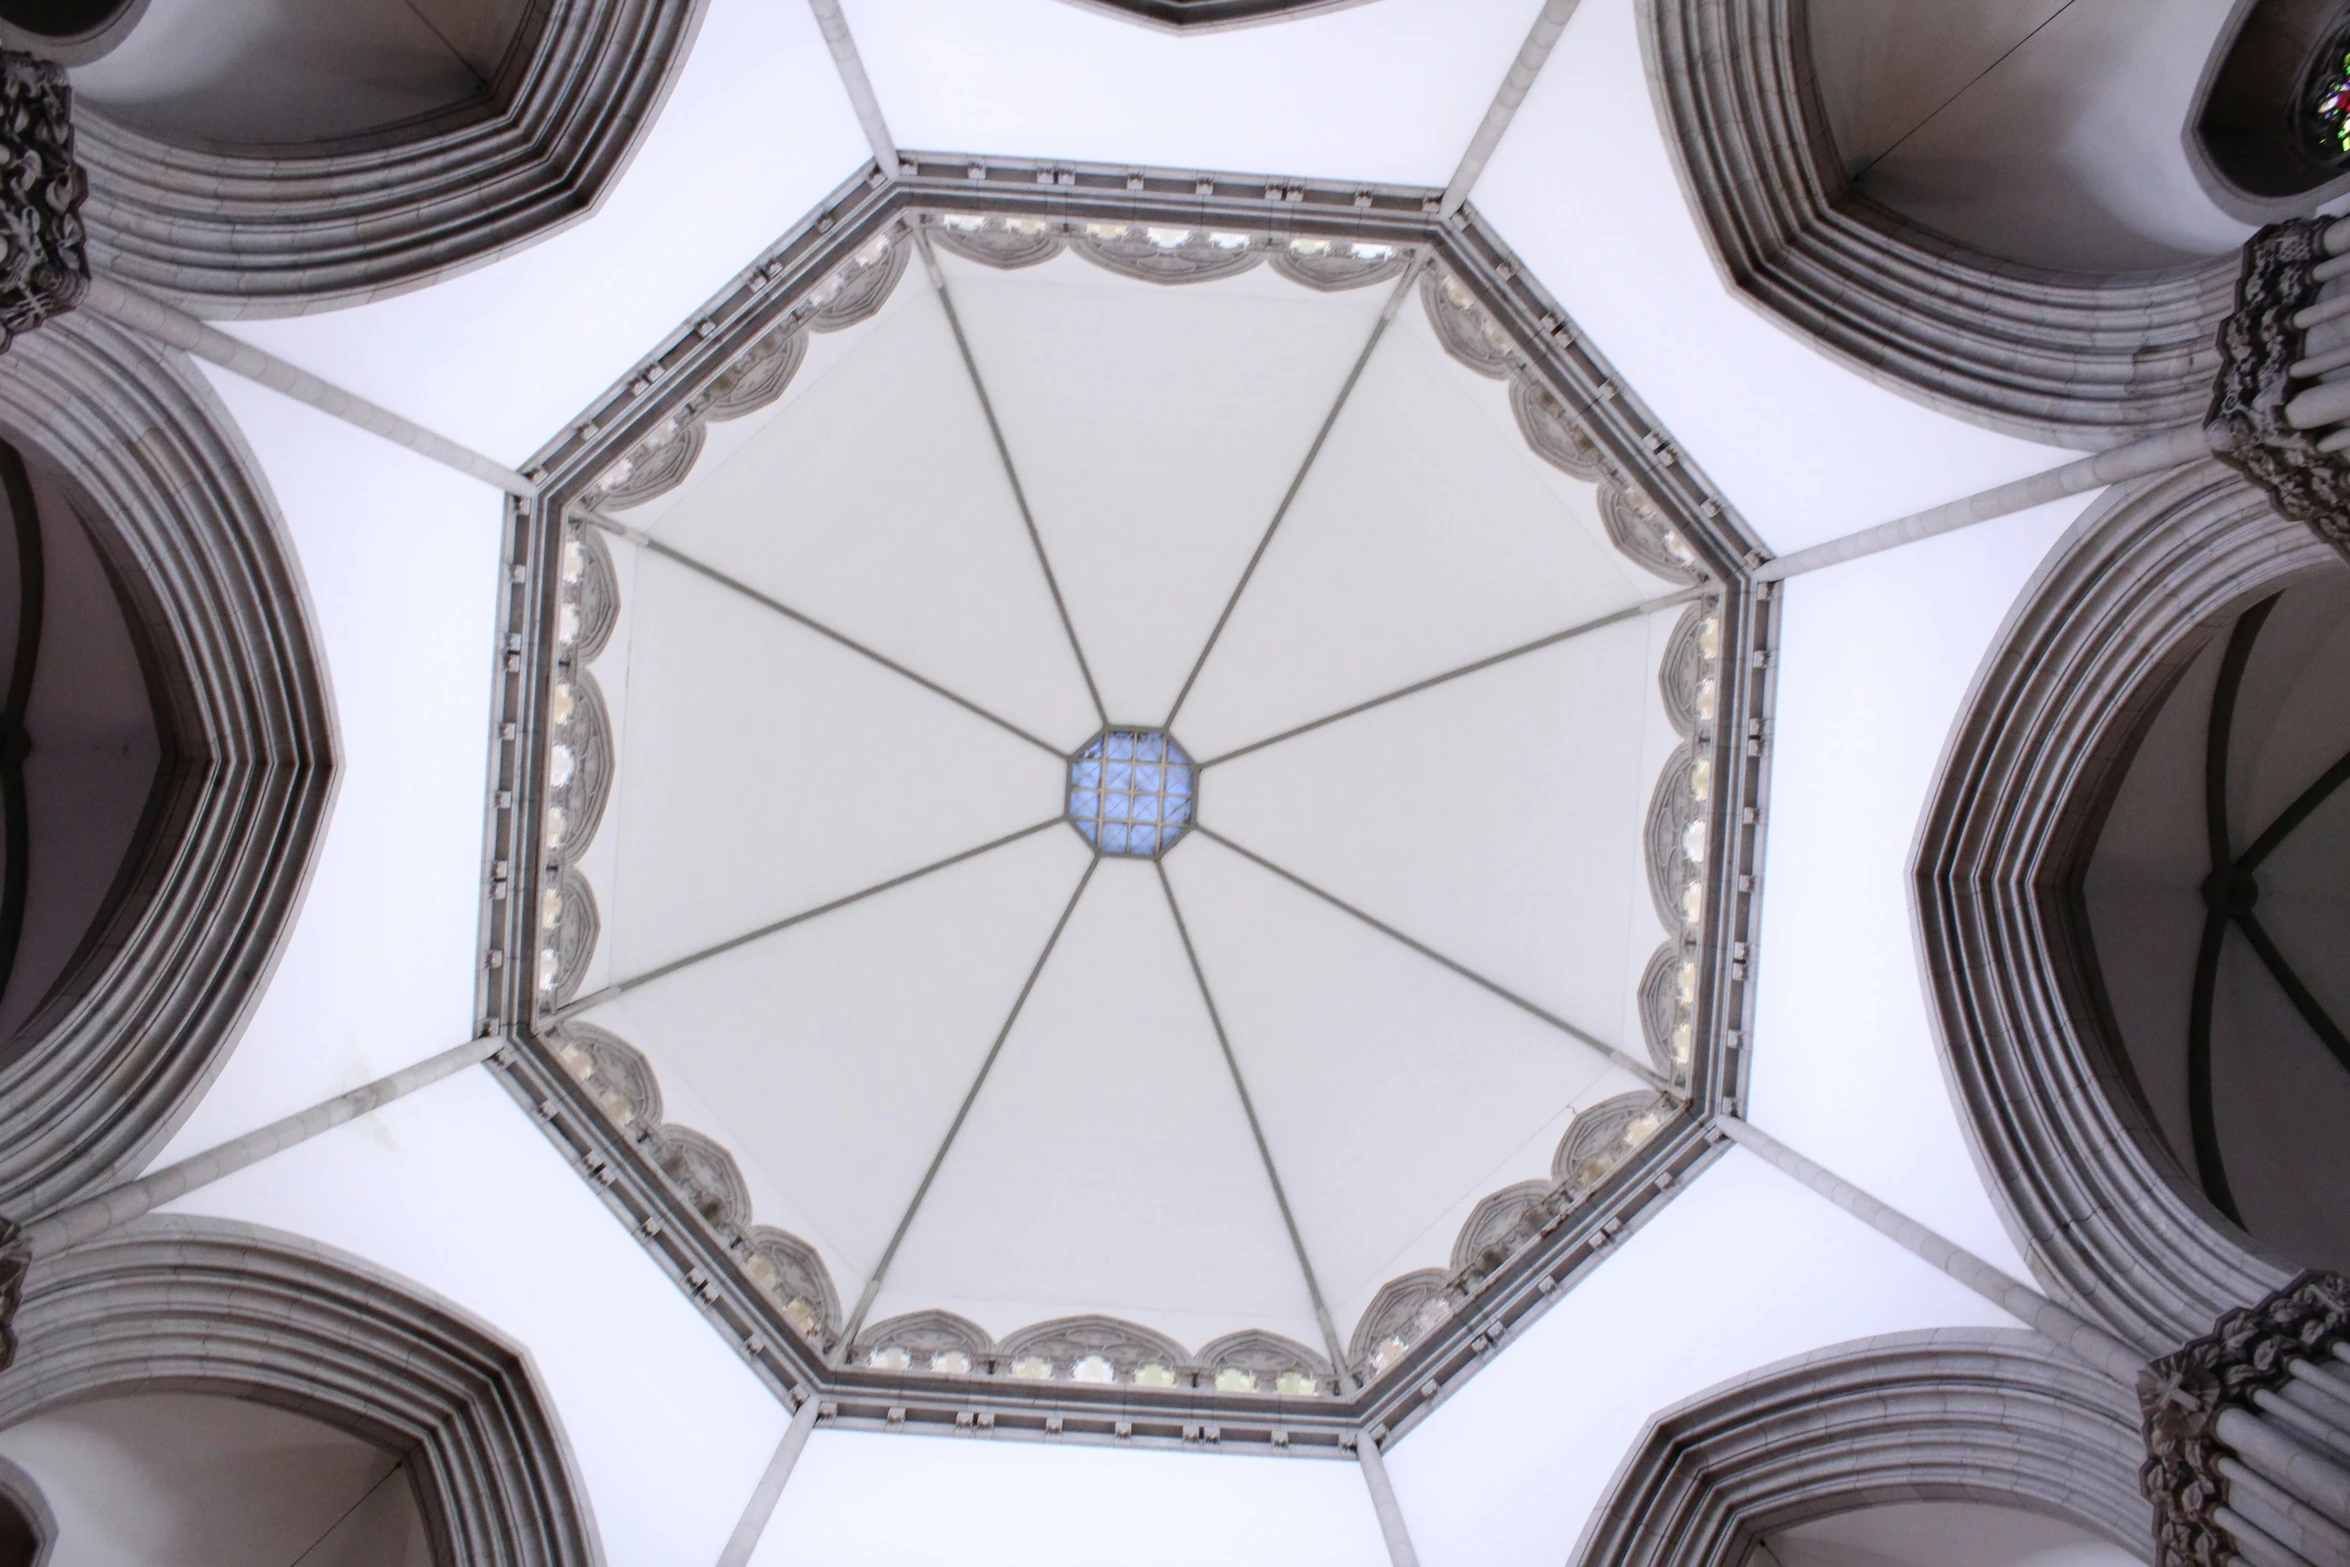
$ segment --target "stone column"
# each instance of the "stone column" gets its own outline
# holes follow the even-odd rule
[[[2337,1567],[2350,1562],[2350,1278],[2311,1271],[2256,1305],[2224,1313],[2211,1334],[2151,1363],[2138,1382],[2149,1455],[2140,1484],[2154,1505],[2158,1567],[2224,1567],[2234,1561],[2257,1567]]]

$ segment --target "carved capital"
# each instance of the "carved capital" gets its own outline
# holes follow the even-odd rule
[[[2242,473],[2267,493],[2281,515],[2306,524],[2350,558],[2350,453],[2325,450],[2327,430],[2297,428],[2286,417],[2296,387],[2291,367],[2305,357],[2305,335],[2294,316],[2317,301],[2323,282],[2315,273],[2328,256],[2323,239],[2331,219],[2297,219],[2265,227],[2246,243],[2234,310],[2223,320],[2217,339],[2222,360],[2204,430],[2214,455]]]
[[[2225,1567],[2237,1551],[2213,1515],[2228,1500],[2218,1464],[2227,1449],[2215,1432],[2222,1412],[2233,1409],[2251,1412],[2255,1393],[2284,1385],[2296,1360],[2318,1360],[2350,1338],[2350,1280],[2339,1274],[2308,1272],[2257,1304],[2223,1313],[2210,1333],[2151,1363],[2140,1378],[2139,1393],[2149,1456],[2139,1473],[2142,1492],[2154,1503],[2158,1567]]]
[[[13,337],[79,305],[88,290],[89,274],[80,209],[87,193],[86,177],[73,156],[70,88],[61,67],[27,54],[0,50],[0,244],[0,351]]]

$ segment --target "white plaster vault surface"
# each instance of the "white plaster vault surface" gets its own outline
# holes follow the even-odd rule
[[[179,1157],[460,1041],[470,1033],[499,497],[230,377],[215,383],[270,482],[306,575],[342,725],[335,814],[296,929],[237,1051],[163,1158]],[[1908,853],[1921,800],[1984,648],[2069,512],[2030,515],[1802,581],[1787,594],[1752,1073],[1757,1124],[2017,1272],[1949,1106],[1909,936]],[[876,1310],[952,1303],[999,1331],[1063,1309],[1121,1309],[1192,1343],[1242,1321],[1316,1337],[1148,867],[1097,872],[1063,955],[1148,951],[1148,963],[1054,967]],[[714,1561],[784,1425],[784,1413],[497,1084],[472,1072],[277,1157],[177,1204],[310,1235],[393,1268],[523,1342],[571,1441],[613,1567]],[[900,683],[878,680],[618,545],[625,618],[605,659],[625,777],[587,872],[612,893],[596,984],[752,922],[1057,811],[1052,758]],[[1208,770],[1206,819],[1622,1040],[1630,975],[1655,938],[1628,835],[1594,825],[1644,804],[1658,754],[1653,642],[1628,631]],[[1084,277],[956,270],[970,332],[1069,586],[1121,719],[1163,717],[1171,654],[1197,631],[1380,303],[1375,291],[1301,307],[1268,272],[1186,293]],[[1475,193],[1478,205],[1772,547],[1788,550],[2052,464],[2064,455],[1945,418],[1818,357],[1726,293],[1692,224],[1646,96],[1630,0],[1585,0]],[[511,257],[405,297],[232,331],[505,461],[521,459],[868,155],[806,8],[767,0],[712,0],[693,57],[626,176],[592,217]],[[1981,1301],[1744,1153],[1730,1153],[1389,1454],[1406,1515],[1430,1567],[1560,1561],[1645,1418],[1756,1365],[1865,1334],[2000,1321]],[[1084,862],[1059,828],[613,1006],[611,1025],[661,1060],[672,1115],[734,1144],[763,1217],[809,1236],[852,1298],[1004,1000]],[[1166,861],[1215,979],[1343,1330],[1389,1272],[1438,1257],[1469,1198],[1538,1171],[1567,1105],[1611,1089],[1570,1046],[1196,837]],[[845,8],[897,138],[909,145],[1444,183],[1538,7],[1394,0],[1210,38],[1171,38],[1048,0],[850,0]],[[660,536],[824,604],[903,658],[1068,745],[1093,721],[1019,561],[1020,534],[967,406],[946,360],[918,269],[873,324],[817,341],[788,401],[644,520]],[[1500,448],[1509,424],[1466,392],[1407,307],[1358,392],[1361,442],[1399,453],[1396,495],[1475,494],[1446,534],[1397,528],[1350,552],[1344,529],[1410,518],[1352,463],[1324,461],[1227,633],[1242,679],[1213,662],[1175,729],[1202,756],[1418,670],[1648,592],[1596,552],[1569,483]],[[1379,1562],[1369,1499],[1345,1465],[819,1433],[762,1544],[759,1561],[1097,1563],[1106,1530],[1138,1561]],[[795,507],[731,528],[715,496],[768,461],[815,504],[851,505],[850,469],[882,470],[906,498],[860,531],[798,527]],[[1102,406],[1055,376],[1166,377],[1165,445],[1108,441]],[[1110,541],[1173,521],[1183,542],[1130,601]],[[1099,309],[1129,347],[1074,360],[1044,327],[1060,307]],[[1190,460],[1230,398],[1250,399],[1262,441],[1213,465]],[[811,1045],[855,1025],[916,1042],[887,1074]],[[1504,874],[1526,843],[1537,863],[1589,854],[1605,898]],[[787,995],[805,1034],[729,1051],[712,1042]],[[1181,358],[1222,348],[1252,356],[1227,378]],[[1381,435],[1453,418],[1439,451]],[[1459,1054],[1435,1063],[1411,1041],[1440,1029]],[[1552,720],[1479,751],[1533,705]],[[705,835],[701,811],[732,812],[733,840]],[[764,1133],[743,1107],[789,1093]],[[1472,569],[1511,549],[1534,569]]]
[[[1073,255],[1008,274],[947,255],[946,280],[1110,721],[1172,728],[1201,766],[1199,821],[1633,1055],[1644,1055],[1631,995],[1659,940],[1638,844],[1649,792],[1676,740],[1654,677],[1678,604],[1220,764],[1219,757],[1376,696],[1667,593],[1608,546],[1590,485],[1558,474],[1523,445],[1500,385],[1451,362],[1413,299],[1371,355],[1195,686],[1185,684],[1395,287],[1321,294],[1264,270],[1179,289],[1112,275]],[[945,1307],[1002,1336],[1050,1317],[1106,1311],[1193,1345],[1250,1326],[1320,1345],[1311,1299],[1159,876],[1146,861],[1106,858],[1070,907],[1091,854],[1058,826],[650,982],[583,1014],[646,1051],[664,1083],[667,1118],[712,1134],[744,1163],[760,1213],[818,1245],[845,1300],[862,1292],[1065,908],[1071,914],[888,1271],[869,1320]],[[620,515],[653,538],[861,641],[1036,735],[1027,741],[660,555],[630,546],[631,611],[592,669],[622,700],[594,986],[632,977],[1059,815],[1065,761],[1101,726],[936,292],[911,268],[877,316],[702,457],[680,488]],[[1574,1111],[1642,1085],[1608,1058],[1194,831],[1163,862],[1342,1338],[1388,1278],[1447,1262],[1458,1225],[1479,1197],[1539,1177]],[[875,486],[876,430],[919,450]]]

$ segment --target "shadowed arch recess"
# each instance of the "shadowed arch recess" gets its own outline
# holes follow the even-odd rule
[[[151,1218],[41,1262],[16,1321],[23,1342],[17,1363],[0,1382],[0,1428],[58,1406],[124,1392],[180,1391],[223,1394],[282,1407],[343,1428],[405,1459],[438,1559],[457,1567],[595,1567],[602,1560],[586,1495],[577,1480],[567,1440],[523,1353],[448,1305],[361,1261],[299,1239],[224,1221]]]
[[[2279,518],[2260,495],[2216,464],[2202,463],[2112,491],[2066,533],[2020,598],[1985,663],[1950,743],[1921,829],[1915,867],[1921,939],[1947,1061],[1979,1161],[2019,1246],[2052,1293],[2150,1354],[2197,1335],[2223,1310],[2276,1289],[2286,1272],[2253,1249],[2202,1194],[2150,1119],[2099,993],[2080,889],[2082,876],[2127,764],[2156,708],[2219,623],[2297,577],[2334,566],[2339,557],[2306,526]]]
[[[480,101],[362,136],[248,150],[174,145],[84,106],[77,115],[77,151],[92,188],[83,213],[93,261],[123,281],[213,317],[285,315],[381,298],[487,262],[589,212],[626,164],[665,98],[697,31],[706,0],[547,0],[510,51],[508,64]]]
[[[297,902],[330,798],[334,719],[298,569],[255,465],[214,392],[191,372],[102,320],[72,316],[16,343],[0,382],[0,433],[40,464],[70,499],[151,654],[148,684],[172,753],[150,806],[145,850],[125,866],[120,896],[32,1023],[35,1038],[0,1065],[0,1214],[29,1220],[130,1171],[168,1136],[218,1067],[269,971]]]
[[[1652,1419],[1612,1481],[1570,1559],[1581,1567],[1741,1567],[1765,1534],[1892,1499],[1986,1502],[2060,1517],[2137,1551],[2149,1533],[2149,1512],[2136,1487],[2143,1451],[2134,1401],[2124,1390],[2032,1333],[2003,1330],[1917,1332],[1853,1342],[1767,1366],[1668,1409]]]

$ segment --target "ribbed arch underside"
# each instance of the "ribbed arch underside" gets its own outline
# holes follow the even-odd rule
[[[1253,1327],[1326,1351],[1399,1273],[1447,1266],[1462,1221],[1497,1188],[1547,1178],[1575,1111],[1642,1087],[1636,983],[1665,931],[1643,872],[1642,826],[1659,770],[1678,742],[1655,676],[1680,606],[1637,612],[1669,589],[1611,548],[1593,485],[1542,462],[1520,435],[1507,388],[1447,354],[1409,276],[1365,287],[1318,293],[1265,268],[1175,287],[1115,275],[1074,255],[1002,271],[939,248],[943,295],[916,260],[869,318],[808,334],[805,360],[766,408],[710,422],[682,483],[609,514],[647,540],[610,542],[627,606],[592,671],[610,706],[619,768],[610,811],[579,859],[603,920],[579,1015],[642,1048],[660,1078],[666,1119],[710,1134],[737,1157],[757,1217],[806,1237],[865,1322],[947,1309],[1001,1340],[1046,1318],[1112,1314],[1191,1346]],[[1198,825],[1163,856],[1101,858],[1063,820],[1069,757],[1106,726],[1168,731],[1200,764]]]

